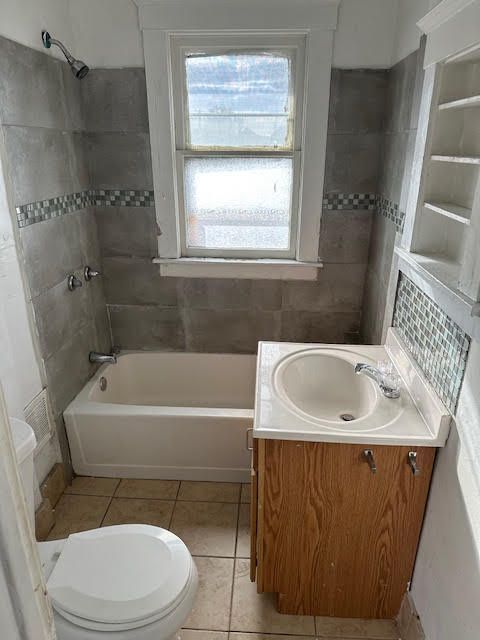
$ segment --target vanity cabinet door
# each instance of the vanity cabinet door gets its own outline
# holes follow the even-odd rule
[[[284,613],[345,617],[392,618],[398,613],[401,601],[411,577],[429,487],[435,449],[423,447],[371,446],[343,444],[264,440],[263,468],[259,463],[260,487],[259,502],[263,503],[262,524],[257,527],[261,534],[257,542],[262,565],[260,590],[278,593],[278,610]],[[408,452],[416,449],[419,475],[414,475],[408,461]],[[372,450],[376,467],[375,474],[363,453],[368,447]]]

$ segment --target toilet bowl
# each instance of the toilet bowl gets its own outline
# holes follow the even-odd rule
[[[179,630],[192,609],[198,585],[198,576],[194,562],[185,544],[174,534],[164,529],[148,525],[135,524],[111,526],[73,534],[63,540],[37,543],[53,610],[58,640],[166,640]],[[32,520],[34,514],[33,491],[33,454],[35,439],[31,428],[21,420],[11,419],[13,437],[28,506]]]

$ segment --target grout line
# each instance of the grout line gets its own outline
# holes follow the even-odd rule
[[[106,510],[100,523],[99,528],[101,528],[105,520],[106,516],[113,501],[113,495],[112,495],[107,506]]]
[[[175,499],[173,502],[173,506],[170,517],[167,529],[170,531],[172,526],[173,520],[174,515],[177,503],[177,502]]]
[[[236,567],[236,563],[237,561],[235,557],[234,559],[233,566],[232,579],[231,588],[230,601],[230,605],[228,625],[228,632],[230,638],[231,627],[232,621],[233,603],[234,589],[235,583]]]

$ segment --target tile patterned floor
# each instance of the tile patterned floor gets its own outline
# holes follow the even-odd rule
[[[142,523],[155,525],[170,529],[184,540],[195,559],[200,579],[199,590],[195,605],[179,636],[179,640],[309,640],[315,637],[324,640],[395,640],[400,636],[393,621],[363,620],[351,620],[304,616],[282,615],[276,612],[272,594],[257,594],[255,585],[249,580],[249,512],[250,488],[248,484],[173,481],[94,478],[77,477],[66,490],[56,507],[56,523],[49,536],[49,540],[65,537],[71,533],[97,527],[123,523]]]

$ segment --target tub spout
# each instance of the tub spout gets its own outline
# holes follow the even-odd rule
[[[97,363],[106,364],[104,363],[113,364],[117,364],[117,355],[113,353],[111,354],[107,354],[91,351],[89,354],[89,361],[92,363]]]

